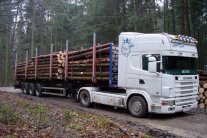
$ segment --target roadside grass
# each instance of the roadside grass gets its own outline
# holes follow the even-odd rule
[[[106,117],[88,113],[79,113],[68,109],[63,111],[63,116],[65,120],[68,124],[67,127],[76,131],[77,132],[79,132],[81,137],[96,137],[100,135],[104,135],[108,137],[112,137],[110,136],[116,135],[116,137],[127,137],[127,134],[122,131],[120,131],[120,127],[114,122],[110,119]]]
[[[50,120],[48,116],[47,117],[48,110],[47,106],[46,106],[42,104],[36,104],[29,106],[27,109],[27,110],[32,116],[35,121],[34,127],[39,131],[40,128],[41,130],[41,126],[44,126],[42,125],[46,126],[50,124]]]
[[[0,105],[0,122],[6,125],[11,125],[16,123],[20,117],[18,113],[11,107],[8,105],[4,103],[3,103],[1,104]]]

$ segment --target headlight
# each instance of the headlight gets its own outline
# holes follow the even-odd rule
[[[175,105],[175,101],[173,100],[169,101],[162,101],[162,105],[165,106],[171,106]]]

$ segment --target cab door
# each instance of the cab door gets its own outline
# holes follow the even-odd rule
[[[157,62],[159,62],[161,60],[160,56],[161,58],[160,54],[143,54],[142,57],[142,70],[140,72],[140,76],[139,83],[140,89],[145,91],[149,93],[150,95],[155,96],[161,96],[162,92],[162,80],[160,72],[159,74],[160,70],[160,63],[157,63],[157,73],[152,73],[148,71],[148,57],[151,56],[155,57]]]

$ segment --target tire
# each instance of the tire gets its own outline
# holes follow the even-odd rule
[[[21,89],[22,93],[25,93],[24,84],[23,82],[21,85]]]
[[[23,83],[23,87],[22,90],[24,94],[29,95],[29,84],[27,83]]]
[[[91,105],[90,100],[90,96],[88,92],[89,91],[83,90],[80,92],[79,98],[80,102],[83,107],[90,107]]]
[[[136,117],[145,117],[148,111],[147,102],[146,104],[145,99],[139,96],[134,96],[130,98],[128,102],[128,110],[130,113],[132,115]]]
[[[41,84],[37,83],[35,86],[35,92],[36,96],[41,97],[42,95],[42,90],[41,86],[42,88]]]
[[[35,96],[35,87],[34,83],[30,83],[29,86],[29,93],[31,96]]]

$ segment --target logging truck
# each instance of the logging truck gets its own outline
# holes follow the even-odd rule
[[[107,105],[122,108],[126,108],[130,114],[136,117],[142,117],[149,113],[170,114],[189,110],[198,106],[198,76],[196,72],[195,62],[198,57],[197,49],[196,45],[197,41],[192,37],[181,35],[171,35],[166,33],[152,34],[145,34],[133,32],[124,32],[119,35],[119,44],[118,46],[111,43],[96,45],[96,40],[94,35],[93,42],[93,46],[89,48],[76,51],[69,51],[67,41],[66,48],[63,52],[54,52],[51,46],[51,53],[47,55],[41,55],[28,59],[28,53],[24,62],[18,64],[16,57],[15,70],[15,88],[21,88],[23,93],[34,96],[41,96],[46,94],[63,96],[74,95],[83,107],[89,107],[95,103]]]

